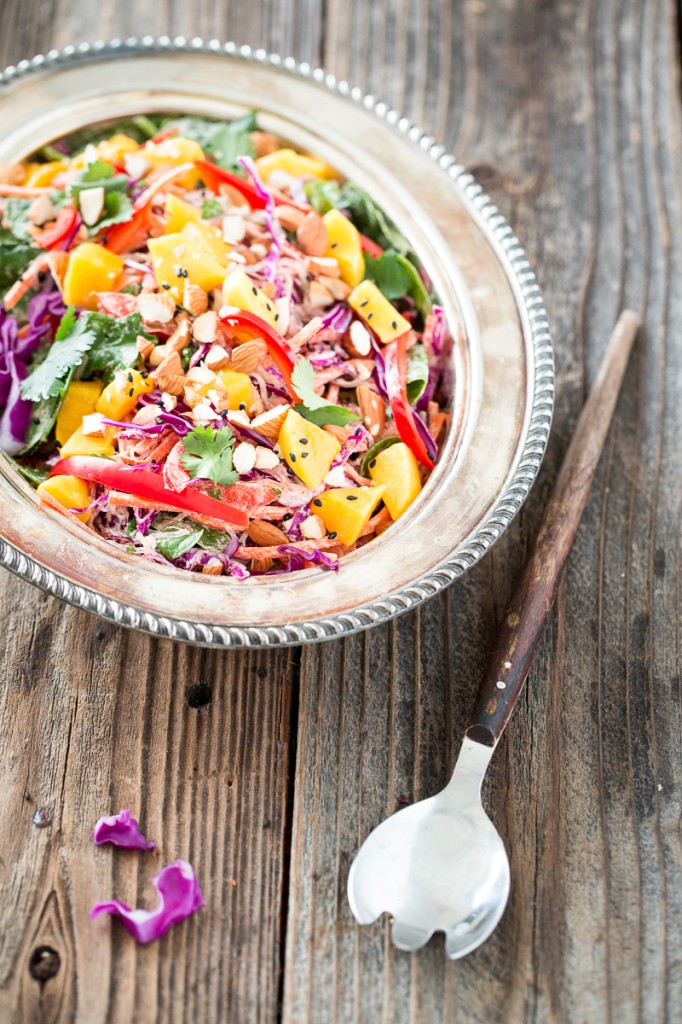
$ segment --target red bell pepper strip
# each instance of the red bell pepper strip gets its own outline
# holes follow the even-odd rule
[[[252,209],[264,209],[266,205],[265,200],[259,196],[254,186],[237,175],[207,161],[197,159],[195,166],[206,187],[218,195],[221,184],[227,184],[240,193],[246,200]]]
[[[106,249],[117,254],[133,250],[146,241],[152,224],[152,198],[143,206],[134,212],[132,217],[129,221],[117,224],[105,229],[101,241]]]
[[[140,498],[158,502],[175,509],[219,520],[241,529],[248,528],[248,516],[244,511],[189,487],[181,492],[171,490],[164,485],[162,476],[151,471],[120,464],[108,459],[92,456],[71,456],[60,460],[50,471],[51,476],[63,474],[98,483]]]
[[[43,249],[53,249],[67,239],[76,226],[80,215],[73,204],[64,207],[59,211],[55,220],[51,227],[46,228],[36,233],[34,237],[36,244]]]
[[[407,336],[403,335],[385,347],[384,352],[386,389],[399,436],[412,452],[421,464],[432,470],[434,464],[428,453],[425,444],[414,423],[414,414],[410,406],[407,394],[406,369]]]
[[[371,257],[376,259],[382,255],[384,250],[375,242],[363,234],[359,232],[361,244],[363,251],[368,253]]]
[[[245,333],[250,337],[262,337],[273,361],[280,371],[291,394],[295,403],[301,401],[294,392],[291,380],[291,374],[295,365],[296,357],[285,339],[264,320],[255,314],[236,307],[224,307],[220,314],[221,323],[230,331],[234,333]]]
[[[179,129],[176,127],[170,127],[158,133],[150,139],[148,141],[154,144],[158,144],[167,139],[175,136],[179,133]]]

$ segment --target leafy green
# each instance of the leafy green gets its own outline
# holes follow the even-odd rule
[[[107,192],[116,191],[126,193],[128,186],[128,179],[126,175],[114,173],[114,168],[108,163],[97,160],[87,166],[69,186],[69,194],[77,197],[81,191],[101,187]]]
[[[362,460],[360,473],[363,477],[370,478],[370,465],[379,453],[394,444],[400,442],[400,437],[396,436],[390,436],[380,440],[367,451]]]
[[[193,532],[168,532],[160,534],[154,538],[155,547],[158,552],[170,560],[176,559],[197,545],[203,534],[203,530],[198,530]]]
[[[203,118],[191,116],[169,120],[164,127],[176,127],[179,135],[197,142],[219,167],[242,174],[243,170],[237,160],[239,156],[255,157],[255,151],[249,134],[257,128],[256,112],[252,111],[246,115],[231,122],[212,121]]]
[[[314,390],[314,369],[309,359],[302,357],[297,360],[291,376],[293,388],[303,405],[298,407],[298,411],[311,422],[319,426],[329,424],[344,426],[351,422],[357,421],[361,418],[344,407],[335,404],[317,395]]]
[[[55,141],[66,141],[71,154],[79,153],[88,145],[94,145],[109,138],[114,132],[128,135],[133,138],[139,143],[145,142],[158,133],[165,118],[161,115],[140,115],[124,120],[110,121],[88,126],[80,130]],[[65,154],[59,153],[58,157],[51,156],[50,159],[63,159]],[[46,148],[41,152],[47,156]],[[51,152],[58,152],[50,147]]]
[[[38,468],[24,465],[12,459],[15,468],[32,486],[36,487],[46,479],[49,475],[49,470],[44,468]]]
[[[210,219],[219,216],[223,213],[223,207],[219,200],[212,198],[204,201],[202,205],[201,214],[202,219]]]
[[[5,229],[0,228],[0,291],[3,295],[22,275],[32,261],[41,251],[25,241],[20,241],[10,232]]]
[[[403,255],[395,250],[389,249],[376,259],[365,253],[365,276],[373,281],[389,301],[394,301],[408,295],[412,297],[416,307],[423,319],[431,312],[432,305],[427,291],[415,265]]]
[[[121,223],[129,221],[133,215],[133,206],[128,196],[120,192],[110,192],[105,195],[103,215],[99,221],[90,229],[91,233],[97,233],[102,229],[117,223]]]
[[[28,217],[28,211],[34,200],[30,198],[24,199],[13,197],[7,200],[3,213],[3,219],[8,225],[10,231],[15,238],[24,241],[32,242],[33,240],[30,229],[34,226]],[[66,196],[63,191],[54,189],[50,193],[50,198],[56,211],[61,208],[66,200]]]
[[[199,546],[209,551],[222,551],[226,545],[226,536],[225,532],[204,527],[201,532],[202,536],[197,542]]]
[[[340,184],[332,180],[310,179],[304,183],[304,190],[313,208],[319,213],[323,214],[334,208],[348,211],[352,221],[358,230],[385,249],[392,249],[405,256],[412,253],[410,244],[369,195],[353,183],[347,182]]]
[[[67,389],[73,377],[74,372],[72,368],[63,379],[61,389],[57,395],[34,402],[31,417],[24,444],[21,454],[29,454],[47,439],[54,425]]]
[[[235,440],[232,432],[228,426],[215,431],[209,425],[197,425],[183,440],[184,451],[181,457],[182,465],[192,478],[206,478],[220,486],[229,486],[239,480],[239,474],[233,470],[232,459]]]
[[[422,395],[427,385],[429,373],[428,358],[423,345],[417,344],[407,354],[406,376],[408,401],[413,405]]]
[[[137,335],[143,333],[141,316],[136,313],[126,317],[115,319],[103,314],[92,312],[84,313],[76,320],[74,307],[69,307],[63,317],[56,334],[54,343],[48,348],[44,359],[21,384],[23,397],[34,402],[57,398],[63,395],[73,373],[81,364],[83,357],[87,355],[83,375],[86,379],[101,370],[105,384],[111,380],[117,370],[127,368],[135,363],[138,357]],[[49,415],[54,411],[49,406]]]

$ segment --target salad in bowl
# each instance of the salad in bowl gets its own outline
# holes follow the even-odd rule
[[[244,578],[305,569],[336,570],[342,557],[374,540],[408,512],[434,467],[449,430],[452,338],[427,275],[406,239],[371,197],[324,162],[259,129],[255,112],[229,122],[189,116],[142,116],[63,137],[22,162],[0,166],[0,446],[36,489],[40,502],[135,556],[191,572]]]

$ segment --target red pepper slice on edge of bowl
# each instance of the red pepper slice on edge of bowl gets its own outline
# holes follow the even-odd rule
[[[384,351],[386,389],[397,430],[401,439],[413,453],[419,462],[429,469],[433,469],[434,464],[418,431],[414,421],[414,415],[407,397],[406,366],[407,362],[407,336],[403,335],[387,345]]]
[[[100,484],[135,496],[164,504],[172,508],[219,520],[241,529],[248,528],[248,516],[241,510],[193,489],[177,492],[165,487],[161,476],[151,471],[123,465],[104,458],[92,456],[71,456],[60,460],[50,471],[50,475],[69,475]]]
[[[220,312],[220,321],[228,330],[236,334],[245,334],[249,337],[260,337],[264,340],[271,358],[281,373],[295,404],[300,402],[293,389],[291,381],[291,373],[295,365],[296,357],[285,339],[264,320],[255,314],[236,307],[224,307]]]

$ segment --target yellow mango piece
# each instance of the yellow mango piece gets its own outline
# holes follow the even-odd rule
[[[196,207],[184,201],[172,193],[167,193],[165,204],[166,222],[166,233],[171,234],[180,232],[189,221],[199,221],[200,217],[200,210]]]
[[[94,413],[99,398],[103,389],[102,383],[98,381],[73,381],[68,387],[57,417],[55,433],[56,440],[60,445],[64,445],[82,423],[83,416]]]
[[[337,172],[327,164],[315,158],[300,154],[289,148],[283,148],[261,157],[255,161],[257,169],[261,177],[267,181],[271,173],[276,170],[282,171],[295,178],[305,177],[326,178],[338,178]]]
[[[100,291],[111,291],[123,268],[124,261],[122,257],[109,251],[102,246],[91,242],[85,242],[75,248],[69,255],[69,259],[63,283],[63,297],[66,304],[93,310],[97,308],[96,293]]]
[[[233,306],[252,313],[260,317],[276,330],[277,326],[277,312],[274,302],[267,297],[264,292],[257,288],[253,282],[244,271],[236,270],[231,272],[224,282],[223,287],[224,300],[227,306]]]
[[[231,248],[223,239],[222,234],[216,226],[202,221],[197,222],[189,221],[183,227],[181,233],[195,249],[210,253],[216,261],[226,266],[227,258]]]
[[[76,508],[86,508],[90,503],[90,494],[87,482],[77,477],[69,475],[55,475],[40,483],[37,489],[39,495],[47,494],[56,501],[67,509]],[[89,513],[74,513],[75,517],[85,522],[89,517]]]
[[[365,272],[364,256],[359,232],[348,218],[335,208],[326,213],[323,217],[329,241],[329,246],[324,256],[334,258],[338,261],[341,271],[341,278],[352,287],[356,286],[363,280]]]
[[[206,291],[210,291],[220,286],[225,274],[225,266],[220,264],[207,248],[198,248],[190,242],[182,232],[149,239],[148,248],[152,256],[152,265],[158,286],[170,285],[169,293],[178,301],[184,292],[185,281],[200,286]],[[187,277],[177,275],[179,270],[187,271]]]
[[[115,453],[115,441],[117,434],[116,428],[105,427],[105,436],[91,435],[84,434],[80,425],[62,446],[60,452],[62,457],[81,455],[86,456],[92,455],[101,456],[109,456]]]
[[[152,380],[144,376],[137,370],[121,371],[125,376],[125,386],[120,390],[118,373],[116,379],[106,386],[97,402],[96,411],[113,420],[120,420],[136,408],[140,395],[153,391],[154,385]]]
[[[227,395],[229,410],[236,410],[243,406],[247,411],[253,402],[253,388],[248,374],[230,370],[221,370],[217,375],[219,381]],[[206,385],[206,394],[213,385]]]
[[[343,488],[332,488],[313,500],[312,511],[321,517],[329,533],[334,532],[341,543],[348,546],[353,544],[359,537],[385,493],[385,486],[375,487]]]
[[[329,471],[333,460],[340,450],[340,445],[337,440],[321,428],[305,419],[294,410],[290,409],[279,433],[278,443],[282,456],[293,471],[307,486],[313,488],[318,486]]]
[[[132,138],[124,133],[116,133],[108,139],[102,141],[96,147],[97,154],[100,159],[106,162],[117,163],[122,163],[123,156],[127,153],[136,152],[139,148],[139,144]]]
[[[397,520],[406,510],[422,490],[418,461],[411,450],[402,442],[398,442],[380,452],[369,464],[370,475],[375,484],[386,486],[383,500],[393,520]]]
[[[163,140],[159,143],[147,142],[140,151],[145,158],[155,169],[162,170],[185,163],[204,159],[204,153],[200,145],[192,140],[175,136]],[[199,181],[199,174],[193,169],[175,180],[176,183],[188,189],[195,188]]]
[[[69,161],[51,161],[46,163],[41,163],[29,164],[26,177],[22,184],[27,187],[44,187],[49,185],[57,174],[69,167]]]
[[[373,281],[365,280],[354,288],[347,300],[349,304],[365,322],[382,343],[387,343],[404,334],[411,329],[411,325],[384,296]]]

